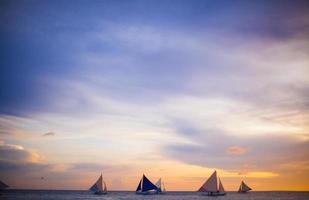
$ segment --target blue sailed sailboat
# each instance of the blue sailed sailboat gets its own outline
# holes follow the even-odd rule
[[[145,195],[150,194],[158,194],[159,192],[159,188],[154,184],[143,174],[143,176],[139,183],[137,188],[136,190],[136,194],[141,194]]]

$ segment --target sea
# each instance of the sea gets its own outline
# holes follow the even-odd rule
[[[112,191],[105,195],[95,195],[88,191],[66,190],[6,190],[1,193],[0,198],[2,200],[205,200],[209,199],[220,200],[309,200],[309,192],[251,192],[244,194],[240,194],[236,192],[229,192],[224,196],[215,197],[203,196],[195,192],[166,192],[165,194],[155,195],[136,195],[135,192],[117,191]]]

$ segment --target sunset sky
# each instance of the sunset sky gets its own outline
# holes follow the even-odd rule
[[[167,190],[197,190],[216,168],[226,190],[237,190],[242,179],[255,190],[309,190],[309,1],[259,0],[254,1],[192,0],[88,1],[0,0],[0,180],[15,188],[46,189],[88,189],[102,172],[108,188],[114,190],[135,190],[143,172],[153,181],[162,176]]]

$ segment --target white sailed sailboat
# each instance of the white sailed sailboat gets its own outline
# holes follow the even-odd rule
[[[206,181],[201,187],[198,191],[199,193],[200,191],[203,195],[212,196],[221,196],[226,194],[225,190],[224,189],[223,185],[220,178],[218,182],[217,172],[215,170],[213,173]],[[219,185],[218,183],[219,181]]]
[[[252,190],[249,186],[244,183],[244,181],[242,181],[238,191],[240,193],[245,193],[251,190]]]
[[[100,195],[107,194],[107,189],[105,181],[103,180],[102,173],[101,176],[99,178],[89,190],[92,190],[90,191],[94,192],[94,194]]]
[[[163,182],[160,177],[159,179],[156,183],[155,185],[157,186],[158,190],[158,192],[162,193],[165,192],[166,192],[166,190]]]

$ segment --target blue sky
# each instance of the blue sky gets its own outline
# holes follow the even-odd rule
[[[1,42],[3,47],[1,51],[2,58],[2,75],[1,80],[5,81],[2,85],[1,111],[19,113],[26,109],[40,109],[45,106],[45,102],[49,95],[44,92],[47,86],[42,84],[39,79],[48,76],[74,77],[81,68],[88,68],[87,71],[95,71],[90,69],[93,64],[85,58],[79,56],[86,53],[98,57],[103,56],[111,59],[122,58],[121,56],[132,56],[136,58],[134,64],[129,61],[124,65],[109,66],[99,65],[102,74],[107,72],[116,73],[131,73],[125,79],[160,90],[162,87],[179,90],[183,89],[177,78],[184,78],[189,68],[183,62],[190,62],[186,56],[177,56],[186,53],[185,49],[174,47],[169,48],[170,38],[175,34],[175,38],[188,36],[205,38],[219,36],[215,39],[224,43],[227,37],[236,38],[226,41],[231,45],[240,46],[240,38],[248,38],[248,40],[284,40],[303,32],[302,24],[289,24],[289,21],[298,20],[300,9],[305,11],[306,7],[283,0],[279,5],[273,1],[248,2],[240,1],[231,2],[227,1],[180,1],[176,3],[172,1],[163,1],[158,5],[153,1],[132,1],[128,2],[100,1],[95,1],[89,4],[82,1],[73,4],[69,1],[63,2],[51,2],[47,1],[30,3],[25,1],[15,2],[4,1],[2,5]],[[230,71],[215,66],[218,59],[209,54],[209,62],[201,68],[218,74]],[[145,50],[140,46],[135,49],[133,45],[147,45],[154,41],[153,48],[147,46]],[[129,29],[128,36],[118,36],[113,34],[121,31],[125,32]],[[175,75],[175,81],[169,78],[171,74]],[[153,38],[148,38],[142,34],[153,35]],[[160,77],[151,75],[154,73],[161,73]],[[141,35],[138,29],[142,29]],[[118,72],[115,68],[121,68]],[[21,97],[24,101],[20,101]]]
[[[83,181],[105,169],[108,178],[114,180],[113,189],[130,189],[135,183],[134,176],[118,177],[121,175],[147,171],[157,177],[165,167],[164,174],[175,189],[186,189],[189,185],[178,185],[183,179],[194,181],[188,183],[198,187],[199,181],[214,169],[221,170],[229,188],[246,174],[257,188],[265,190],[264,178],[279,189],[308,189],[304,174],[308,174],[308,93],[309,84],[307,76],[309,72],[308,13],[309,4],[304,1],[86,1],[2,1],[0,5],[0,86],[0,145],[3,156],[0,167],[7,170],[2,176],[16,187],[30,187],[37,188],[43,185],[33,177],[39,176],[61,177],[65,174],[75,173],[84,174]],[[89,183],[78,181],[67,178],[49,181],[46,187],[53,188],[70,183],[75,188],[84,188]],[[34,180],[31,186],[15,180],[21,169],[28,169],[25,180]],[[298,176],[305,180],[299,181],[285,174],[299,168]],[[169,166],[179,164],[179,170],[170,175]],[[285,186],[281,180],[291,180]],[[181,170],[187,171],[182,177]],[[99,152],[99,158],[94,157]]]

